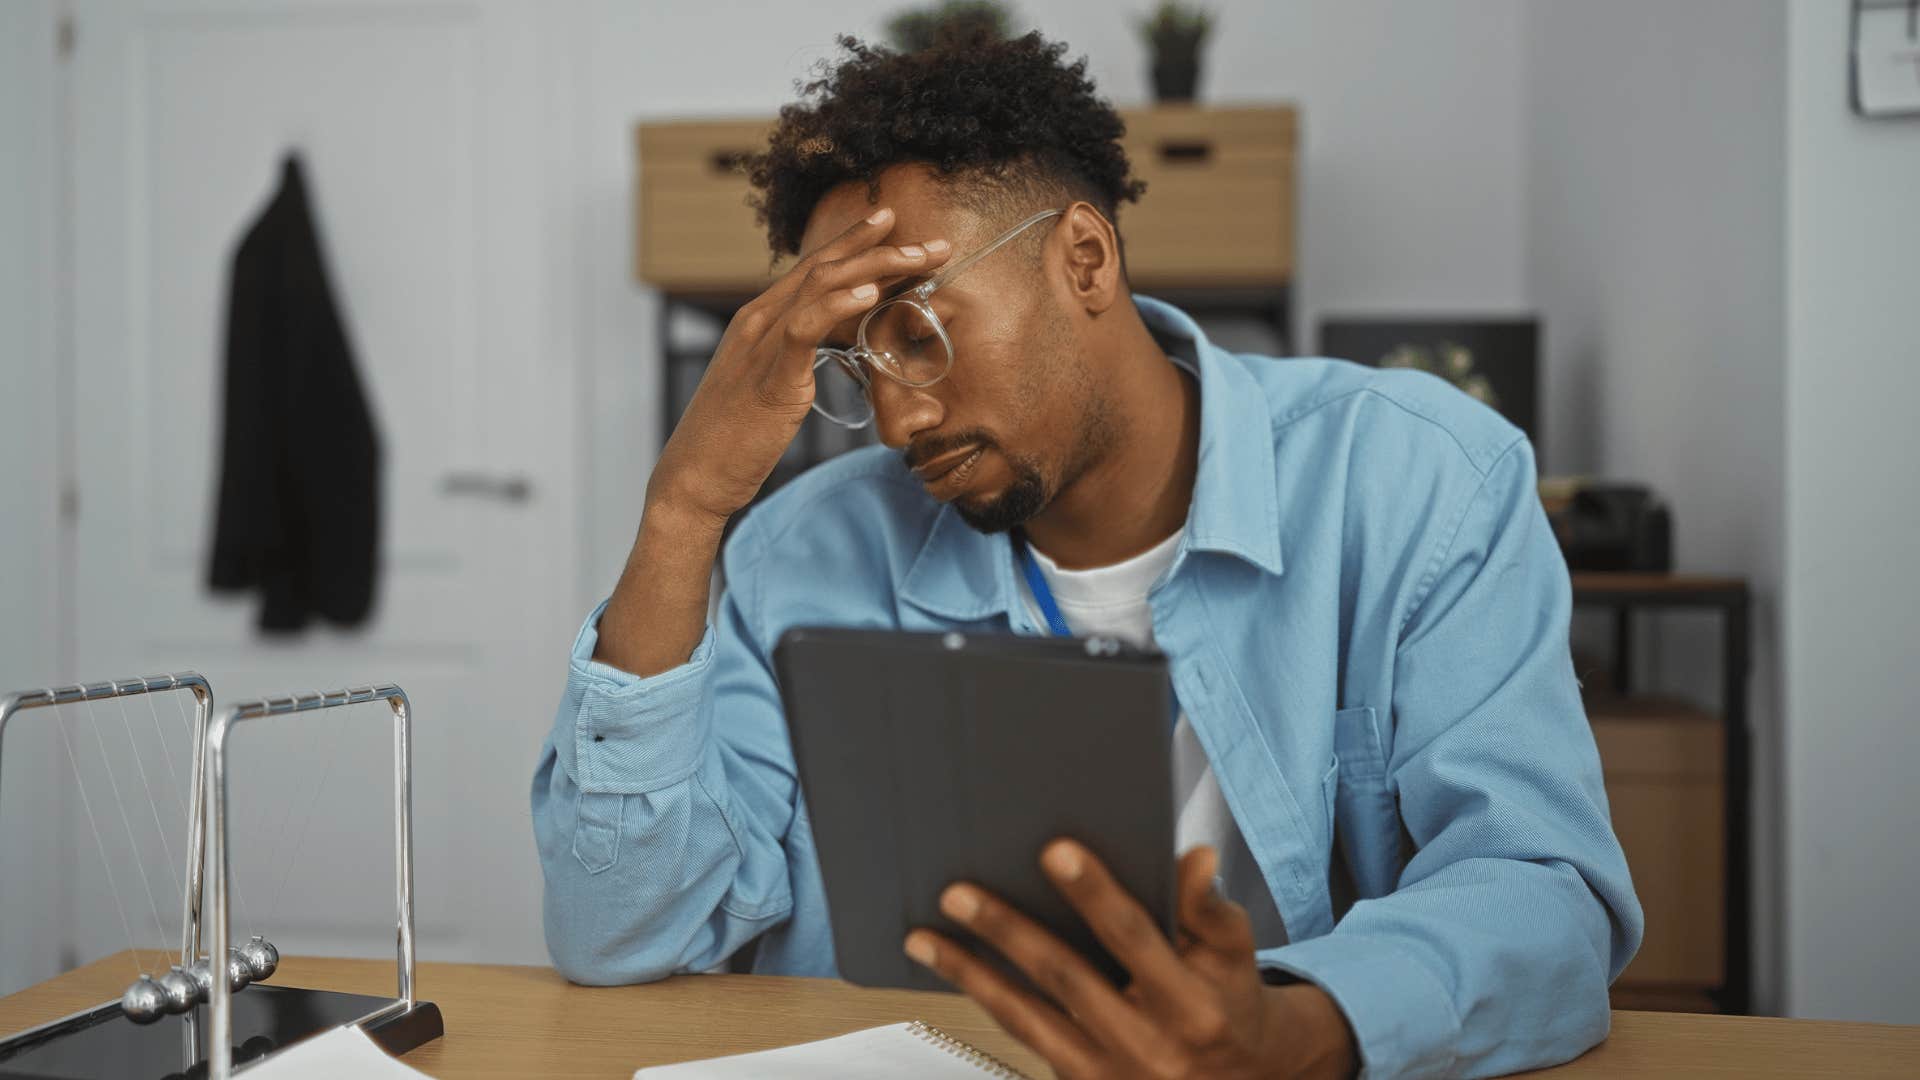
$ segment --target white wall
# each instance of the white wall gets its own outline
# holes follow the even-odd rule
[[[1920,590],[1920,506],[1915,471],[1920,452],[1914,409],[1920,388],[1920,120],[1866,122],[1850,114],[1846,96],[1847,12],[1845,4],[1792,0],[1788,24],[1786,540],[1787,762],[1790,1006],[1795,1015],[1920,1023],[1920,933],[1913,916],[1920,889],[1920,800],[1913,777],[1920,758]]]
[[[1646,481],[1674,506],[1677,569],[1746,575],[1754,589],[1751,725],[1755,733],[1753,904],[1757,1008],[1777,1006],[1778,694],[1777,614],[1782,574],[1784,354],[1782,326],[1785,19],[1782,0],[1614,0],[1543,0],[1528,9],[1528,275],[1533,301],[1544,317],[1545,453],[1547,471]],[[1645,627],[1644,678],[1708,702],[1718,700],[1716,627],[1706,621],[1669,618]]]
[[[1294,101],[1303,109],[1296,340],[1310,349],[1319,312],[1430,311],[1512,312],[1524,306],[1524,163],[1520,79],[1522,7],[1520,0],[1319,0],[1283,3],[1223,0],[1200,91],[1210,101]],[[646,117],[772,114],[816,61],[838,55],[832,38],[843,31],[877,40],[885,15],[907,4],[893,0],[780,5],[721,0],[697,5],[645,5],[605,0],[572,11],[580,40],[578,149],[583,208],[576,224],[583,268],[578,312],[588,369],[591,491],[580,601],[584,608],[610,588],[633,538],[647,471],[660,441],[654,298],[631,280],[631,124]],[[1101,92],[1123,107],[1150,99],[1144,50],[1130,22],[1138,5],[1032,0],[1015,5],[1031,24],[1085,56]]]
[[[0,418],[0,694],[67,678],[64,623],[58,616],[62,561],[58,554],[59,433],[55,356],[55,226],[57,85],[52,4],[37,2],[0,5],[0,386],[5,415]],[[0,755],[0,945],[0,995],[59,971],[65,858],[44,809],[64,801],[46,766],[62,751],[43,715],[30,713],[10,725]]]

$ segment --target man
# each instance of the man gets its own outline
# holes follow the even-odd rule
[[[1568,578],[1537,501],[1532,452],[1517,430],[1436,379],[1330,362],[1229,355],[1172,306],[1129,294],[1115,215],[1138,191],[1116,142],[1122,126],[1063,48],[1032,35],[1014,42],[954,41],[905,57],[843,39],[850,56],[786,110],[754,177],[774,250],[804,257],[733,319],[652,475],[634,552],[611,599],[585,625],[532,791],[553,960],[574,981],[622,984],[715,967],[756,939],[755,971],[832,975],[834,966],[823,887],[768,658],[781,632],[798,624],[1119,633],[1167,652],[1178,698],[1179,941],[1166,942],[1091,854],[1065,837],[1041,853],[1042,866],[1134,977],[1119,993],[1061,943],[974,885],[954,883],[941,905],[1033,978],[1052,1001],[1026,993],[952,941],[916,930],[902,947],[967,993],[1066,1076],[1489,1074],[1567,1060],[1606,1035],[1608,985],[1637,948],[1642,918],[1614,835],[1568,652]],[[883,443],[810,470],[744,517],[721,553],[722,528],[749,503],[815,405],[847,424],[871,417]],[[727,586],[710,625],[708,587],[717,557]]]

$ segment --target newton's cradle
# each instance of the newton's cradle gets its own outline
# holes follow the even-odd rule
[[[166,971],[141,973],[120,998],[12,1035],[0,1034],[0,1080],[73,1080],[108,1076],[148,1080],[222,1080],[296,1042],[340,1026],[356,1025],[391,1053],[402,1053],[444,1034],[439,1008],[414,996],[415,941],[412,893],[411,708],[404,690],[392,684],[255,700],[215,711],[209,682],[193,672],[15,693],[0,699],[0,752],[9,720],[39,708],[64,725],[59,706],[174,692],[191,695],[193,705],[183,907],[179,961]],[[274,945],[260,935],[236,946],[231,937],[227,740],[242,722],[364,704],[385,702],[392,714],[398,986],[392,998],[271,984],[280,957]],[[118,907],[120,900],[94,813],[82,783],[80,796]],[[135,756],[142,784],[153,802],[144,764]],[[59,733],[71,759],[74,750],[63,725]],[[202,897],[207,897],[209,921],[203,926]],[[116,802],[120,791],[109,766]]]

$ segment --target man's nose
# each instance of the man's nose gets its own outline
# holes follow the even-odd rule
[[[867,392],[874,407],[876,431],[883,444],[894,449],[902,449],[920,432],[937,428],[944,418],[944,408],[932,391],[938,387],[911,387],[874,372]]]

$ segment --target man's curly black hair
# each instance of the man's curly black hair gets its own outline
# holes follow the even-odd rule
[[[1116,223],[1119,202],[1137,199],[1146,185],[1130,178],[1128,161],[1118,142],[1125,126],[1113,108],[1097,96],[1083,59],[1063,64],[1066,44],[1049,42],[1037,32],[1005,40],[978,32],[945,36],[924,50],[903,54],[844,35],[837,40],[848,57],[800,89],[800,100],[783,107],[768,148],[749,163],[755,205],[774,254],[797,254],[809,215],[826,191],[849,180],[863,180],[873,189],[885,168],[910,161],[928,164],[946,183],[949,196],[978,211],[1056,207],[1076,199],[1087,201]]]

